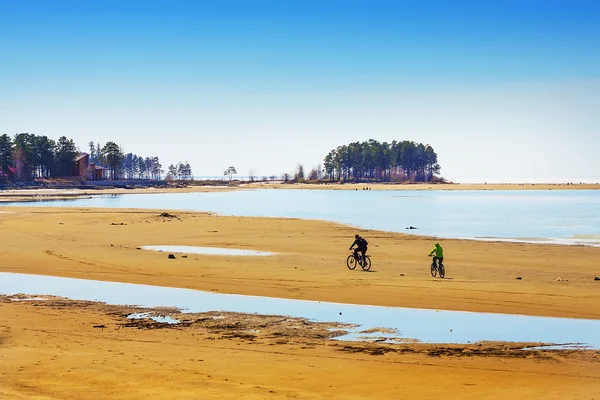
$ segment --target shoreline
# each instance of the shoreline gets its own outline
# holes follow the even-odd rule
[[[0,202],[15,201],[27,201],[33,198],[42,198],[65,199],[78,197],[99,196],[109,194],[137,194],[212,192],[268,188],[273,189],[320,190],[362,190],[397,191],[508,191],[585,190],[600,190],[600,184],[565,184],[531,183],[523,184],[509,183],[505,184],[457,183],[440,184],[412,183],[322,183],[315,184],[297,183],[285,183],[278,181],[271,182],[247,182],[234,185],[190,185],[183,187],[155,187],[107,188],[100,186],[93,189],[87,188],[83,189],[75,188],[16,188],[0,190]]]

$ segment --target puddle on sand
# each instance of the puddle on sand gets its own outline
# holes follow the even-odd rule
[[[45,297],[13,297],[9,299],[12,301],[44,301],[48,299]]]
[[[154,315],[150,313],[135,313],[127,316],[128,319],[145,319],[147,318],[159,323],[176,324],[180,323],[180,321],[171,317],[167,315]]]
[[[164,252],[177,253],[199,254],[210,255],[244,256],[271,256],[277,253],[270,252],[251,250],[221,248],[209,247],[187,246],[163,245],[157,245],[155,246],[140,246],[141,249],[146,250],[151,250]]]
[[[0,273],[0,294],[47,295],[59,296],[75,300],[97,301],[118,305],[134,305],[151,308],[164,307],[174,307],[186,312],[226,311],[230,312],[298,317],[320,322],[334,322],[353,325],[357,328],[348,329],[349,334],[336,339],[353,340],[362,337],[399,341],[415,340],[426,343],[451,343],[464,344],[485,341],[519,342],[557,344],[569,343],[592,349],[600,349],[600,320],[592,320],[449,311],[358,305],[252,296],[232,295],[186,289],[22,274]],[[397,332],[397,334],[388,334],[382,328]]]

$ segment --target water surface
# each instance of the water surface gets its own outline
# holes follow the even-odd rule
[[[386,328],[398,333],[387,337],[406,340],[413,339],[428,343],[472,343],[480,341],[537,342],[552,344],[577,343],[600,350],[600,320],[593,320],[450,311],[359,305],[213,293],[187,289],[76,279],[24,274],[0,273],[0,294],[51,295],[77,300],[99,301],[110,304],[131,305],[146,307],[175,307],[187,312],[198,312],[221,311],[299,317],[321,322],[334,322],[359,325],[343,339],[351,339],[361,336],[370,336],[359,332],[375,328]],[[374,333],[377,338],[383,335]]]
[[[560,191],[380,191],[254,189],[233,191],[196,193],[142,194],[107,195],[84,199],[19,203],[9,203],[11,205],[76,207],[139,208],[206,211],[227,215],[316,219],[344,223],[362,228],[424,235],[437,237],[488,240],[502,240],[539,243],[574,244],[600,246],[600,190]],[[411,226],[418,228],[413,230],[406,230]]]
[[[252,250],[239,249],[219,248],[211,247],[189,246],[163,245],[153,245],[151,246],[140,246],[141,249],[146,250],[150,250],[162,252],[181,253],[195,254],[214,255],[243,256],[271,256],[277,253]]]

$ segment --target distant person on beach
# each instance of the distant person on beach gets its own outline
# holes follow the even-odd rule
[[[355,240],[351,246],[350,246],[349,250],[352,250],[354,246],[358,246],[354,250],[354,255],[355,259],[358,259],[358,252],[360,251],[362,255],[363,259],[364,259],[368,246],[368,242],[363,238],[357,234],[355,236]]]
[[[435,245],[431,252],[430,252],[428,256],[430,257],[435,254],[433,260],[435,263],[437,259],[441,264],[443,261],[443,250],[442,246],[438,243],[435,243]]]

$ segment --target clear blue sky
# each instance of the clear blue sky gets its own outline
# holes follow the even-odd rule
[[[293,171],[300,162],[307,170],[319,164],[330,149],[353,141],[406,139],[431,144],[438,153],[443,176],[455,181],[600,181],[600,24],[600,1],[507,0],[437,1],[321,1],[301,0],[257,1],[200,0],[192,1],[121,1],[0,0],[0,133],[30,132],[55,138],[65,134],[85,150],[89,141],[117,141],[126,152],[159,156],[163,165],[189,160],[195,175],[221,175],[226,166],[235,165],[240,174],[275,175]]]

